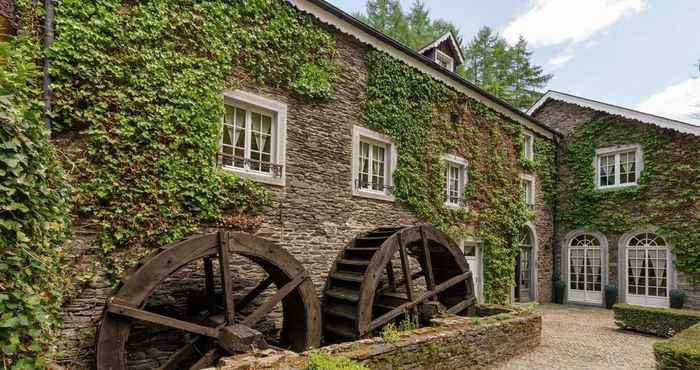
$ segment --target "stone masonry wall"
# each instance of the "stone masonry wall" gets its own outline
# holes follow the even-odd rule
[[[642,134],[649,134],[668,139],[668,144],[658,147],[655,161],[658,173],[668,169],[675,164],[686,163],[700,155],[692,150],[690,146],[700,143],[700,138],[693,135],[680,133],[673,130],[660,128],[654,125],[607,114],[565,102],[549,100],[533,115],[537,120],[563,133],[564,137],[560,146],[560,154],[568,142],[567,138],[576,128],[601,115],[617,123],[621,124],[625,131],[617,130],[609,132],[609,137],[602,138],[596,147],[606,147],[618,144],[636,144],[635,138]],[[635,219],[640,219],[652,213],[661,213],[657,218],[662,222],[672,225],[677,222],[684,222],[695,219],[700,216],[697,208],[690,207],[674,214],[664,215],[662,210],[650,209],[644,204],[633,204],[618,204]],[[608,243],[608,282],[619,286],[619,275],[624,272],[624,266],[618,266],[618,249],[622,233],[604,233]],[[671,186],[668,178],[655,180],[650,186],[649,193],[643,196],[639,202],[646,203],[650,200],[672,200],[685,189],[681,186]],[[677,272],[676,286],[686,291],[686,306],[700,308],[700,285],[690,283],[688,274]],[[553,242],[555,252],[554,273],[562,276],[562,257],[562,244],[567,233],[574,231],[560,226]],[[561,207],[566,206],[567,195],[572,193],[566,188],[573,175],[568,167],[563,163],[559,167]]]
[[[364,57],[368,47],[347,35],[334,31],[337,39],[336,60],[341,69],[335,95],[322,101],[310,101],[279,88],[262,86],[246,77],[245,71],[237,70],[230,76],[229,84],[232,89],[239,89],[261,95],[287,105],[287,123],[286,186],[266,186],[272,194],[273,204],[262,212],[264,221],[255,235],[274,241],[289,251],[306,267],[320,295],[331,266],[340,251],[358,234],[380,226],[401,225],[414,225],[422,222],[411,209],[399,202],[388,202],[352,196],[352,131],[354,125],[363,125],[363,102],[367,78],[367,70]],[[90,271],[86,284],[80,286],[64,306],[65,325],[59,346],[64,355],[61,364],[68,369],[86,369],[94,366],[95,334],[103,313],[105,301],[114,292],[98,267]],[[551,293],[551,244],[552,216],[542,205],[544,199],[538,190],[535,224],[539,243],[538,273],[540,301],[549,301]],[[89,224],[81,228],[65,246],[74,266],[94,265],[96,240]],[[248,276],[240,276],[245,280],[256,281]]]
[[[319,350],[336,356],[348,358],[361,363],[370,369],[377,370],[391,370],[398,369],[407,370],[450,369],[459,370],[486,369],[532,350],[541,344],[542,316],[531,314],[483,324],[475,324],[472,318],[454,317],[433,320],[434,326],[422,328],[400,334],[400,338],[395,342],[388,342],[381,338],[374,338],[324,347]],[[308,352],[301,355],[270,350],[257,354],[245,354],[222,359],[216,369],[223,370],[283,370],[304,369]]]

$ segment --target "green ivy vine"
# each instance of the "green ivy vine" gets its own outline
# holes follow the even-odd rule
[[[567,140],[562,155],[562,163],[567,169],[568,176],[561,179],[561,208],[558,217],[565,229],[585,228],[606,233],[621,234],[646,225],[654,225],[660,228],[659,233],[666,237],[677,258],[675,264],[678,270],[696,275],[693,280],[698,281],[697,275],[700,271],[700,220],[697,215],[697,210],[700,205],[700,161],[689,153],[700,153],[700,142],[684,139],[681,134],[672,134],[654,126],[629,123],[619,119],[600,114],[576,128]],[[641,144],[644,166],[637,186],[607,191],[595,190],[595,171],[593,164],[596,149],[627,144]]]
[[[487,302],[507,303],[513,284],[514,259],[518,252],[519,234],[530,216],[520,197],[518,147],[521,131],[518,125],[500,116],[479,102],[454,92],[444,85],[379,51],[371,50],[366,57],[369,74],[364,112],[366,125],[389,135],[397,143],[398,151],[397,167],[394,172],[395,196],[416,211],[419,216],[456,238],[471,236],[481,238],[484,244],[485,290]],[[444,164],[441,157],[444,153],[457,154],[469,162],[469,184],[465,188],[464,197],[470,205],[469,210],[445,208],[443,200],[444,184]],[[452,124],[449,117],[452,112],[459,114],[459,124]]]
[[[57,153],[49,143],[49,132],[45,127],[40,100],[41,72],[35,61],[41,49],[30,29],[26,30],[8,43],[0,41],[0,368],[5,369],[23,369],[44,368],[55,353],[55,339],[60,328],[59,318],[64,286],[63,271],[64,259],[60,246],[67,233],[69,205],[65,204],[71,190],[57,157]]]
[[[319,22],[280,0],[202,1],[148,1],[127,3],[114,0],[83,1],[64,0],[56,8],[56,40],[51,51],[57,137],[66,136],[75,147],[64,148],[74,156],[72,177],[77,189],[73,198],[78,215],[100,228],[100,241],[108,268],[117,276],[134,261],[139,261],[159,245],[183,238],[203,223],[217,222],[245,228],[256,221],[240,215],[252,215],[269,200],[262,186],[215,168],[214,161],[218,148],[223,110],[222,90],[238,88],[241,78],[250,78],[268,86],[280,86],[308,99],[322,99],[331,95],[337,72],[334,38]],[[230,78],[235,71],[246,71],[246,75]]]

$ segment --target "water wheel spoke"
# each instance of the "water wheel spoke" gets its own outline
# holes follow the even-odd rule
[[[185,331],[191,333],[216,338],[218,335],[218,330],[214,328],[208,327],[158,314],[133,307],[116,299],[112,299],[108,304],[107,311],[117,315],[129,317],[138,320]]]
[[[219,236],[218,250],[219,254],[220,271],[224,301],[225,317],[227,323],[232,324],[235,319],[235,308],[232,281],[231,279],[230,264],[229,237],[227,232],[221,232]]]
[[[203,337],[197,337],[189,341],[186,345],[182,347],[171,356],[170,357],[167,362],[157,369],[159,370],[173,370],[177,369],[180,364],[186,360],[197,350],[196,345]]]
[[[275,306],[279,303],[305,280],[308,278],[308,274],[304,271],[296,276],[296,277],[282,287],[270,298],[261,305],[251,314],[242,321],[242,324],[252,327],[273,310]]]
[[[384,314],[371,322],[368,331],[372,331],[384,325],[396,317],[404,313],[405,311],[413,308],[432,297],[448,289],[453,286],[462,282],[472,276],[472,272],[464,272],[464,273],[457,275],[438,285],[431,291],[426,292],[414,299]]]
[[[404,282],[406,289],[406,293],[409,300],[413,302],[413,286],[412,277],[410,271],[410,267],[407,250],[401,234],[397,234],[397,240],[399,244],[399,249],[403,274]]]
[[[210,367],[214,365],[216,361],[220,356],[219,350],[215,348],[210,350],[203,355],[199,360],[189,367],[189,370],[198,370]]]
[[[423,268],[425,272],[425,276],[426,284],[429,290],[433,290],[435,287],[434,277],[432,263],[429,246],[429,242],[425,235],[425,230],[422,225],[420,228],[420,233],[422,241],[423,253]]]
[[[216,299],[214,283],[213,263],[211,257],[204,258],[205,284],[205,288],[207,299],[207,304],[210,315],[215,313],[216,307]]]
[[[274,279],[269,276],[261,282],[254,288],[250,291],[240,300],[236,302],[235,307],[235,311],[239,312],[249,305],[253,300],[274,283]]]

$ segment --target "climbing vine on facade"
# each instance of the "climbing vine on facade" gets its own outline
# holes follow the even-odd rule
[[[381,131],[394,139],[398,148],[398,161],[394,176],[396,197],[410,206],[424,219],[456,238],[479,237],[484,242],[485,290],[487,301],[505,303],[510,297],[513,281],[514,259],[518,252],[518,240],[521,228],[530,217],[520,196],[516,145],[521,132],[517,125],[500,116],[482,104],[452,91],[444,85],[379,51],[371,50],[366,57],[369,74],[365,110],[366,124],[371,128]],[[444,207],[444,165],[441,158],[444,153],[456,154],[467,160],[469,183],[465,188],[464,197],[469,205],[468,209],[455,210]],[[450,118],[451,111],[459,115],[459,123],[452,124]]]
[[[684,142],[680,135],[676,139],[669,132],[650,125],[631,127],[632,123],[600,114],[580,126],[570,135],[562,155],[562,164],[568,167],[569,176],[562,179],[562,198],[559,216],[562,225],[568,229],[588,229],[607,233],[620,234],[649,225],[657,226],[670,244],[676,257],[675,266],[678,271],[700,274],[700,220],[696,214],[700,201],[700,161],[683,154],[700,152],[700,146],[693,141]],[[592,164],[596,149],[628,144],[640,144],[642,149],[643,169],[637,186],[608,191],[595,190],[595,169]]]
[[[334,61],[335,39],[316,20],[279,0],[207,1],[150,1],[125,4],[114,0],[83,1],[65,0],[56,9],[56,40],[52,49],[56,126],[58,141],[64,134],[72,145],[66,149],[76,163],[73,178],[77,189],[73,199],[78,213],[100,229],[100,243],[109,260],[107,265],[117,277],[130,262],[140,260],[159,245],[183,238],[204,222],[225,222],[228,226],[244,219],[236,214],[254,215],[257,208],[267,203],[267,194],[262,186],[216,169],[214,162],[218,150],[223,110],[223,90],[237,88],[240,81],[229,78],[234,68],[247,71],[247,77],[269,86],[281,86],[309,99],[322,99],[332,94],[337,68]],[[232,213],[233,217],[222,220],[222,215]]]
[[[69,196],[70,188],[55,151],[49,143],[49,133],[44,124],[40,100],[41,72],[35,61],[40,51],[39,45],[30,33],[23,33],[9,43],[0,43],[0,154],[0,367],[17,369],[44,368],[55,352],[55,338],[60,327],[59,317],[64,287],[62,252],[60,246],[66,235],[69,208],[65,201]]]

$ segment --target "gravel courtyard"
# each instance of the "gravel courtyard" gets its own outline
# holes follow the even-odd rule
[[[612,310],[572,305],[545,304],[539,306],[538,311],[543,315],[543,333],[541,346],[533,352],[519,357],[497,367],[498,370],[535,369],[539,370],[548,369],[566,370],[591,369],[654,369],[653,345],[660,338],[618,330],[614,323]]]

